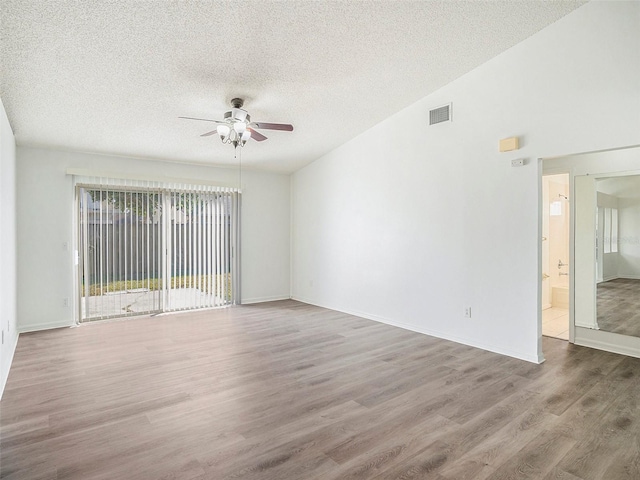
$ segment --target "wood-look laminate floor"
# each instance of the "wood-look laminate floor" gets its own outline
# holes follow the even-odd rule
[[[599,283],[597,286],[597,319],[600,330],[631,336],[640,337],[640,280],[636,279],[623,279],[621,278]]]
[[[560,340],[544,338],[545,364],[537,365],[294,301],[284,301],[221,310],[107,322],[79,327],[21,335],[0,411],[1,457],[0,477],[4,479],[129,479],[259,479],[263,480],[398,479],[514,479],[613,480],[640,479],[640,360],[576,346]]]

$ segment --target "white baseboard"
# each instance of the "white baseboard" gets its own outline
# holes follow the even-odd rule
[[[601,283],[619,279],[627,279],[640,280],[640,275],[616,275],[618,276],[613,276],[605,278],[601,281],[596,282]]]
[[[382,317],[377,315],[324,305],[315,301],[307,299],[301,297],[293,296],[292,299],[305,303],[333,310],[371,320],[400,328],[418,333],[435,337],[500,354],[537,364],[544,362],[544,357],[540,354],[533,356],[523,355],[519,352],[514,351],[497,346],[471,340],[435,330],[428,329]]]
[[[241,299],[241,304],[244,305],[259,303],[275,301],[286,300],[292,299],[289,295],[282,295],[280,296],[257,297],[253,298]]]
[[[600,283],[606,282],[620,278],[622,278],[623,277],[615,276],[611,276],[609,277],[603,278],[603,279],[601,282],[597,282]]]
[[[53,329],[58,328],[63,328],[75,326],[75,323],[71,323],[71,324],[67,321],[63,322],[58,322],[46,323],[34,324],[23,326],[18,326],[18,333],[25,333],[37,331]]]
[[[576,327],[574,340],[576,345],[588,347],[628,356],[640,358],[640,338],[587,328]]]
[[[628,356],[638,358],[640,358],[640,349],[632,347],[594,339],[576,338],[574,343],[577,345],[601,350],[609,352]]]

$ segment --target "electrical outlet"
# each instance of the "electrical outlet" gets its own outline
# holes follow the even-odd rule
[[[63,307],[69,307],[69,298],[65,297],[63,300]]]
[[[465,307],[464,312],[465,319],[466,318],[471,318],[471,307]]]

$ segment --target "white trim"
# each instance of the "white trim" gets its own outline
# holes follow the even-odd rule
[[[593,348],[617,354],[625,355],[631,357],[640,358],[640,339],[608,332],[580,328],[579,333],[586,333],[586,336],[578,336],[575,340],[575,344],[586,347]],[[635,343],[638,345],[632,345],[627,343]]]
[[[237,191],[237,185],[227,184],[217,181],[210,181],[200,178],[196,179],[190,178],[185,178],[158,176],[150,174],[137,175],[133,174],[117,172],[98,171],[88,169],[68,168],[65,174],[81,177],[112,179],[135,181],[139,181],[156,182],[170,184],[187,184],[193,186],[201,185],[226,188],[231,188]]]
[[[536,165],[537,169],[537,201],[538,205],[537,226],[537,240],[536,244],[537,262],[536,315],[537,322],[536,327],[537,332],[536,347],[538,357],[543,357],[542,332],[542,312],[543,284],[548,288],[543,275],[545,270],[542,265],[543,255],[543,213],[546,206],[544,205],[544,160],[539,158]],[[552,301],[552,292],[549,288],[549,300]]]
[[[45,323],[31,324],[26,328],[18,328],[18,333],[26,333],[30,332],[46,330],[60,328],[67,328],[76,326],[75,322],[69,323],[68,319],[67,321],[61,322],[55,322]]]
[[[614,275],[614,276],[607,277],[602,279],[601,281],[597,281],[596,283],[598,284],[601,283],[606,282],[620,278],[625,278],[623,277],[622,277]]]
[[[280,296],[273,296],[259,297],[244,299],[241,300],[241,304],[244,305],[276,301],[287,300],[291,299],[291,295],[282,295]]]
[[[554,156],[544,157],[545,160],[555,160],[573,157],[592,154],[612,152],[640,147],[640,144],[635,144],[619,147],[611,147],[611,148],[589,151],[574,153],[563,154]],[[554,167],[548,169],[549,173],[554,171]]]
[[[537,364],[544,362],[544,356],[540,354],[536,356],[522,355],[522,353],[485,343],[479,343],[466,338],[450,335],[436,330],[432,330],[397,321],[380,316],[352,310],[333,307],[299,297],[292,297],[293,300],[325,308],[381,323],[426,335],[484,350],[522,360]]]
[[[568,269],[570,274],[569,279],[569,343],[575,343],[575,311],[576,307],[575,298],[575,274],[576,262],[575,249],[576,229],[575,225],[576,213],[576,201],[570,201],[569,213],[570,217],[569,228],[569,267]],[[569,198],[572,199],[575,197],[575,169],[572,167],[568,169],[569,179]]]

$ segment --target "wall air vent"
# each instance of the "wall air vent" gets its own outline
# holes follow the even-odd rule
[[[434,125],[439,123],[448,122],[452,121],[452,104],[448,104],[443,106],[433,109],[429,111],[429,125]]]

